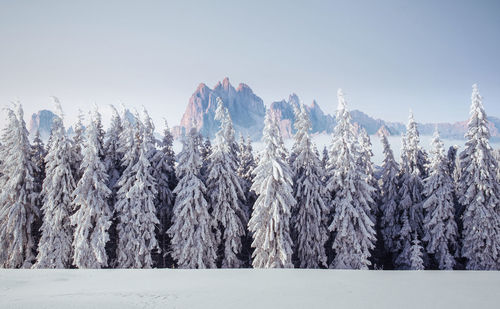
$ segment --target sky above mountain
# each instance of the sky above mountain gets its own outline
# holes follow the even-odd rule
[[[472,83],[478,83],[487,113],[500,117],[500,2],[495,1],[159,1],[0,1],[0,101],[3,106],[18,98],[24,104],[27,117],[43,108],[53,109],[51,95],[60,97],[70,124],[75,120],[78,108],[88,111],[91,105],[124,104],[131,109],[146,106],[159,128],[163,117],[172,125],[178,124],[190,97],[201,81],[211,87],[228,75],[233,84],[246,83],[269,105],[273,101],[281,100],[295,91],[306,104],[316,99],[326,113],[333,113],[336,107],[336,89],[343,88],[349,101],[349,108],[361,110],[372,116],[390,121],[406,121],[410,107],[419,122],[451,122],[467,119]],[[105,118],[109,109],[103,108]]]

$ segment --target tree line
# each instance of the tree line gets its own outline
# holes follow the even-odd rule
[[[296,106],[294,143],[290,151],[285,148],[276,116],[267,111],[263,134],[264,149],[256,156],[249,138],[242,137],[237,141],[230,115],[219,97],[215,117],[220,126],[212,145],[193,128],[182,137],[183,149],[176,157],[173,150],[173,137],[167,124],[161,140],[156,139],[154,125],[147,112],[121,115],[114,107],[109,129],[105,131],[97,107],[90,113],[85,128],[80,115],[73,137],[68,137],[63,122],[64,117],[60,103],[55,99],[59,117],[55,118],[47,145],[42,142],[38,133],[30,143],[21,104],[6,109],[8,123],[1,136],[0,162],[0,266],[8,268],[294,268],[379,269],[447,269],[500,270],[500,172],[497,158],[489,143],[489,129],[478,89],[474,84],[465,148],[460,152],[453,146],[447,152],[436,130],[429,154],[421,148],[417,124],[410,113],[406,132],[402,137],[402,154],[398,163],[385,136],[381,137],[384,148],[384,160],[380,169],[374,170],[370,138],[364,129],[352,122],[343,92],[339,89],[336,123],[329,148],[320,153],[312,141],[309,115],[303,105]]]

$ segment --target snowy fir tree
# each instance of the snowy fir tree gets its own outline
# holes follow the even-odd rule
[[[253,173],[256,166],[251,140],[248,135],[246,140],[241,134],[240,138],[238,156],[238,175],[242,183],[242,187],[245,194],[245,211],[248,219],[251,215],[254,203],[257,198],[255,192],[251,190],[252,181],[254,176]],[[243,255],[246,262],[246,266],[251,265],[251,256],[253,251],[251,247],[252,237],[250,233],[246,233],[246,237],[243,241]]]
[[[425,156],[419,144],[420,140],[416,122],[414,120],[413,115],[410,111],[410,113],[406,136],[407,152],[406,157],[408,161],[408,170],[406,171],[409,175],[407,183],[412,204],[409,208],[410,222],[413,231],[417,231],[421,236],[423,217],[422,203],[423,193],[422,195],[423,187],[422,177],[425,177],[425,167],[426,163]],[[404,199],[404,195],[402,195],[402,199]]]
[[[411,245],[410,264],[410,269],[413,270],[424,270],[423,253],[423,249],[418,238],[417,234],[415,233],[413,240],[412,247]]]
[[[239,148],[238,155],[238,175],[243,183],[243,188],[246,193],[247,207],[247,211],[250,215],[250,210],[253,203],[255,199],[255,194],[250,190],[253,178],[253,173],[256,166],[255,157],[254,159],[253,150],[250,137],[248,136],[246,140],[243,136],[240,136]]]
[[[254,248],[252,264],[254,268],[292,268],[292,241],[290,235],[290,229],[291,209],[295,206],[296,202],[293,195],[291,170],[282,156],[282,140],[275,117],[268,111],[265,120],[265,125],[263,133],[263,140],[265,148],[254,172],[255,174],[252,189],[258,196],[248,225],[249,229],[253,236],[252,248]]]
[[[208,167],[210,163],[210,156],[212,153],[212,147],[210,139],[208,137],[204,139],[202,135],[198,131],[199,138],[200,156],[201,154],[202,162],[201,173],[203,181],[205,181],[208,175],[209,171],[208,172]]]
[[[172,225],[167,232],[171,238],[171,255],[176,261],[179,268],[215,268],[217,257],[217,241],[215,235],[212,231],[214,224],[214,220],[209,211],[209,206],[205,196],[206,194],[206,188],[201,177],[200,170],[202,163],[199,145],[197,142],[198,132],[193,127],[183,141],[183,148],[178,157],[178,164],[176,172],[179,181],[173,192],[176,196],[173,212]]]
[[[71,216],[71,222],[74,227],[73,250],[73,264],[79,268],[99,268],[107,266],[108,258],[105,250],[107,241],[109,240],[108,230],[111,224],[111,218],[112,214],[108,204],[108,198],[111,192],[108,186],[108,176],[106,172],[106,167],[99,155],[102,150],[102,146],[99,137],[99,122],[94,118],[100,114],[95,112],[92,116],[88,129],[86,131],[87,136],[83,153],[83,158],[81,166],[82,176],[77,185],[73,193],[74,199],[73,201],[76,212]]]
[[[217,97],[217,107],[215,115],[215,119],[220,122],[220,128],[216,135],[215,144],[212,148],[208,168],[209,173],[207,179],[207,194],[211,207],[212,216],[214,217],[217,237],[217,245],[222,268],[238,268],[244,265],[241,258],[242,248],[242,240],[246,233],[246,226],[248,219],[244,206],[245,202],[245,194],[242,188],[242,181],[237,174],[238,164],[237,152],[233,148],[236,144],[234,136],[234,131],[231,118],[221,99]]]
[[[92,113],[92,120],[95,127],[97,139],[98,144],[95,146],[98,146],[99,156],[101,160],[104,160],[105,156],[104,144],[105,132],[103,128],[102,119],[102,117],[98,110],[98,109],[97,105],[94,105]],[[83,159],[83,152],[82,154],[82,161]],[[83,171],[80,172],[83,173]]]
[[[121,162],[123,155],[119,150],[119,137],[123,130],[122,120],[118,112],[115,107],[111,105],[112,113],[110,126],[105,135],[104,140],[104,145],[105,157],[104,162],[107,170],[108,178],[108,187],[112,190],[120,177],[123,170]]]
[[[45,164],[46,150],[43,141],[41,140],[38,128],[34,136],[31,149],[31,159],[33,163],[36,167],[33,172],[34,180],[34,191],[37,195],[35,205],[40,210],[43,203],[43,198],[41,194],[40,195],[42,189],[43,181],[45,178]],[[37,247],[41,235],[40,230],[42,220],[41,216],[36,216],[33,224],[32,231],[33,239],[34,237],[35,247]]]
[[[455,222],[454,211],[453,181],[449,173],[448,162],[444,152],[444,146],[440,139],[439,134],[436,130],[432,143],[433,150],[431,150],[432,158],[429,177],[424,180],[424,194],[426,198],[423,207],[425,211],[424,224],[424,234],[423,241],[427,243],[426,249],[428,253],[433,254],[437,263],[438,269],[443,269],[452,270],[455,263],[454,255],[457,245],[457,239],[458,235],[457,226]]]
[[[410,113],[406,134],[402,138],[401,163],[399,192],[398,219],[399,224],[401,227],[398,242],[398,249],[399,255],[397,258],[396,266],[401,269],[408,269],[410,266],[410,253],[414,234],[417,233],[420,240],[423,236],[423,185],[421,164],[424,164],[422,160],[422,152],[419,143],[419,134],[416,123],[411,112]]]
[[[498,164],[494,158],[492,149],[489,143],[490,135],[486,115],[482,103],[482,98],[479,93],[477,85],[473,85],[471,110],[468,125],[465,148],[460,155],[460,172],[459,189],[460,203],[464,206],[463,221],[463,233],[462,254],[467,260],[466,268],[473,270],[500,270],[500,187],[496,176]]]
[[[293,175],[293,193],[297,204],[292,213],[292,223],[296,254],[299,268],[315,268],[326,267],[327,259],[325,251],[325,243],[328,237],[327,233],[326,218],[328,210],[325,204],[324,198],[326,194],[322,180],[324,174],[320,159],[316,152],[310,136],[311,124],[308,114],[304,106],[302,104],[296,116],[295,124],[297,131],[294,137],[294,159],[291,166]]]
[[[132,146],[124,157],[124,161],[133,163],[126,170],[118,183],[119,189],[117,195],[117,200],[115,206],[115,210],[118,221],[117,226],[118,240],[116,258],[117,267],[122,268],[151,268],[153,264],[152,251],[158,249],[158,245],[155,233],[155,225],[159,224],[154,203],[157,192],[156,187],[156,182],[150,170],[152,170],[148,156],[151,146],[148,142],[148,137],[144,127],[140,120],[136,119]]]
[[[75,182],[79,180],[82,174],[80,167],[83,158],[82,153],[82,148],[84,137],[84,132],[85,128],[83,125],[83,121],[84,117],[83,113],[80,109],[78,112],[78,120],[74,128],[74,134],[71,143],[72,143],[71,152],[70,159],[71,157],[71,166],[72,172]]]
[[[397,250],[396,240],[397,240],[400,228],[398,220],[398,178],[399,168],[389,144],[387,137],[383,134],[381,141],[383,148],[384,159],[382,164],[381,181],[381,186],[380,203],[382,235],[384,241],[385,249],[394,254]]]
[[[45,162],[46,150],[43,141],[41,140],[39,130],[36,130],[35,135],[33,139],[31,151],[31,158],[33,162],[37,168],[34,172],[35,184],[35,191],[39,193],[41,191],[43,180],[45,177]]]
[[[358,161],[359,166],[364,170],[366,177],[367,183],[371,185],[374,189],[371,194],[373,202],[370,206],[371,211],[370,215],[373,222],[375,223],[378,215],[378,207],[379,195],[378,182],[374,175],[373,165],[371,160],[373,156],[372,145],[369,137],[365,129],[361,128],[359,131],[358,140],[360,147],[360,155]]]
[[[34,260],[34,241],[32,233],[32,227],[35,220],[39,215],[39,210],[36,204],[38,195],[35,180],[35,175],[37,168],[31,157],[31,148],[25,123],[23,110],[21,105],[17,103],[16,110],[7,107],[8,119],[2,135],[2,146],[0,152],[2,160],[0,181],[1,185],[0,200],[0,267],[11,268],[30,267]]]
[[[106,249],[108,257],[108,265],[112,265],[116,258],[117,233],[116,228],[117,221],[114,215],[114,207],[116,199],[117,188],[116,185],[124,169],[121,164],[123,157],[123,153],[120,149],[120,136],[123,131],[123,126],[121,117],[116,108],[112,104],[111,107],[112,112],[110,125],[104,136],[104,149],[105,157],[103,162],[106,168],[106,172],[108,176],[107,185],[111,192],[108,198],[108,204],[112,215],[111,218],[111,225],[108,231],[109,236],[109,240],[106,245]]]
[[[328,164],[329,158],[328,148],[325,145],[322,152],[322,165],[323,169],[326,169]]]
[[[155,178],[157,185],[157,194],[155,200],[155,206],[160,223],[157,228],[156,233],[160,248],[160,254],[158,255],[156,263],[158,267],[164,267],[171,266],[171,259],[167,256],[168,248],[170,244],[170,240],[167,234],[167,231],[171,223],[172,209],[175,197],[172,191],[176,183],[175,170],[174,171],[175,157],[172,147],[173,137],[165,120],[164,137],[160,144],[160,149],[156,151],[151,159],[153,177]]]
[[[63,114],[59,101],[55,98],[57,109],[59,113],[59,117],[54,119],[52,131],[52,141],[46,157],[46,177],[43,183],[42,194],[44,197],[42,209],[43,213],[43,221],[41,229],[42,233],[39,244],[38,249],[37,261],[34,267],[39,268],[69,268],[71,264],[72,250],[73,231],[70,220],[70,216],[73,212],[72,194],[76,186],[72,171],[72,143],[68,138],[63,123]]]
[[[354,128],[351,122],[351,116],[347,109],[343,92],[339,88],[338,95],[337,125],[334,130],[331,151],[329,166],[332,172],[325,187],[331,192],[335,192],[335,196],[332,201],[333,217],[329,229],[334,235],[332,245],[335,255],[330,267],[345,269],[367,269],[370,264],[370,250],[374,248],[375,236],[374,223],[370,217],[371,211],[370,206],[374,203],[372,196],[374,189],[368,182],[365,169],[358,164],[362,149],[354,133]]]

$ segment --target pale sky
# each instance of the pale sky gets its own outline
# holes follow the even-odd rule
[[[287,97],[294,91],[307,105],[315,98],[325,112],[333,113],[336,106],[336,89],[344,88],[350,109],[359,109],[376,118],[406,122],[410,107],[419,122],[449,122],[467,119],[472,83],[478,83],[488,115],[500,116],[500,1],[188,1],[6,1],[0,1],[0,100],[2,107],[19,98],[25,108],[26,120],[38,109],[54,109],[49,96],[59,96],[70,124],[75,119],[78,107],[86,111],[95,103],[100,106],[123,103],[130,108],[147,107],[159,130],[164,116],[172,126],[178,124],[189,98],[201,81],[211,87],[228,75],[234,87],[241,82],[248,84],[267,104]]]

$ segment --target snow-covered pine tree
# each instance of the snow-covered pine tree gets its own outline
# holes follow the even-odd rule
[[[117,221],[114,215],[114,207],[116,199],[117,189],[116,185],[124,169],[121,164],[123,157],[123,153],[120,149],[120,137],[123,133],[123,126],[122,119],[116,108],[111,104],[112,115],[110,125],[104,136],[104,151],[105,155],[104,162],[108,179],[107,185],[111,192],[108,198],[108,204],[112,215],[111,218],[111,225],[108,230],[109,240],[106,245],[106,249],[108,258],[108,265],[111,267],[116,259],[116,248],[118,239],[116,228]]]
[[[389,252],[393,254],[397,252],[397,246],[396,242],[399,234],[400,226],[398,220],[398,178],[399,168],[389,144],[387,137],[383,134],[381,141],[383,148],[384,158],[382,166],[381,180],[382,182],[380,198],[381,224],[382,234],[384,241],[385,249]]]
[[[370,206],[374,203],[372,196],[374,189],[367,181],[365,169],[358,164],[362,149],[354,133],[350,114],[347,109],[343,92],[339,88],[338,95],[337,125],[334,130],[331,152],[336,155],[331,155],[329,164],[332,168],[332,173],[326,185],[328,192],[336,192],[331,208],[335,210],[329,229],[334,235],[332,246],[335,256],[330,267],[345,269],[367,269],[370,264],[370,250],[374,248],[375,236],[374,223],[370,217],[371,211]]]
[[[43,183],[42,194],[44,198],[42,207],[43,215],[43,221],[41,229],[42,233],[39,244],[38,249],[37,261],[34,266],[36,268],[69,268],[71,264],[73,231],[70,220],[70,216],[73,212],[72,194],[76,186],[72,171],[72,143],[68,138],[63,123],[63,115],[61,106],[58,99],[54,98],[59,115],[59,117],[54,119],[52,130],[52,141],[46,157],[46,176]]]
[[[43,141],[41,140],[39,130],[37,129],[32,143],[31,156],[33,162],[37,168],[34,172],[35,184],[35,191],[39,193],[42,188],[43,179],[45,178],[45,157],[47,152],[44,145]]]
[[[124,162],[134,162],[132,166],[126,170],[118,183],[119,188],[115,208],[116,215],[118,219],[117,230],[118,234],[117,257],[117,267],[122,268],[151,268],[153,264],[152,255],[152,251],[158,249],[158,245],[155,233],[155,225],[159,224],[154,203],[155,198],[157,193],[156,188],[156,182],[151,173],[152,168],[148,157],[148,153],[151,148],[145,128],[138,118],[136,120],[133,145],[124,158]]]
[[[34,260],[34,241],[32,233],[32,227],[35,220],[39,215],[39,209],[36,204],[38,195],[36,191],[35,174],[38,170],[31,157],[31,146],[29,142],[22,106],[18,104],[15,110],[7,107],[8,121],[3,131],[0,155],[2,159],[1,170],[2,175],[0,181],[2,185],[0,195],[0,267],[9,268],[26,268],[31,266]]]
[[[238,156],[238,176],[243,180],[244,192],[249,193],[253,177],[252,173],[256,166],[255,160],[252,151],[253,151],[250,137],[248,137],[246,141],[242,134],[240,137]]]
[[[104,160],[105,156],[104,144],[105,132],[103,128],[102,119],[102,115],[98,112],[98,108],[96,104],[93,108],[93,112],[92,114],[93,120],[95,124],[97,135],[97,139],[98,143],[97,145],[99,148],[99,156],[101,160]],[[82,161],[83,159],[83,152],[82,154]],[[83,171],[80,172],[83,174]]]
[[[45,159],[47,151],[46,150],[43,141],[41,140],[39,130],[37,129],[32,143],[31,154],[31,159],[34,164],[36,168],[33,173],[34,179],[34,192],[36,192],[37,196],[35,204],[38,209],[41,209],[43,202],[43,198],[41,194],[42,187],[45,176]],[[35,247],[37,247],[41,234],[40,229],[42,222],[41,216],[36,216],[33,224],[32,231],[33,238],[35,243]]]
[[[401,165],[401,169],[399,178],[399,189],[398,220],[401,227],[398,243],[398,249],[399,255],[396,259],[396,266],[401,269],[410,269],[410,255],[413,237],[416,232],[419,238],[423,238],[423,188],[422,171],[420,167],[423,163],[422,158],[422,152],[419,143],[419,134],[416,123],[411,112],[410,113],[406,134],[402,136]]]
[[[210,156],[212,153],[212,147],[210,139],[207,136],[203,141],[203,136],[198,131],[199,137],[199,141],[200,153],[202,160],[201,175],[204,182],[205,182],[209,172],[208,170],[208,166],[210,163]]]
[[[85,127],[84,129],[83,122],[84,116],[82,111],[78,109],[78,120],[74,127],[74,135],[71,141],[72,146],[71,149],[71,156],[70,154],[71,162],[71,166],[72,174],[74,178],[75,182],[78,182],[82,175],[82,172],[80,168],[83,156],[82,155],[82,148],[84,137],[84,133]]]
[[[205,198],[206,188],[201,178],[200,171],[202,164],[200,150],[197,140],[198,132],[193,127],[183,141],[183,148],[178,157],[178,164],[176,172],[179,181],[173,193],[176,194],[176,198],[173,210],[172,226],[169,228],[168,233],[171,238],[171,252],[172,256],[176,261],[179,268],[216,268],[217,253],[216,251],[217,243],[216,238],[212,230],[214,226],[214,220],[208,210],[209,206]]]
[[[252,147],[251,140],[248,135],[246,140],[241,134],[238,155],[238,175],[242,181],[243,190],[245,194],[246,201],[245,205],[245,211],[248,219],[251,215],[254,203],[257,197],[255,193],[251,188],[253,177],[253,172],[256,166],[255,160]],[[251,265],[251,258],[253,250],[251,246],[252,240],[252,235],[248,231],[243,243],[243,255],[247,266]]]
[[[411,245],[410,264],[410,269],[413,270],[424,270],[423,253],[423,249],[418,238],[418,237],[417,233],[415,233],[413,238],[412,247]]]
[[[322,152],[322,168],[326,170],[329,159],[328,149],[325,145]]]
[[[459,190],[460,203],[464,206],[463,221],[463,240],[462,254],[467,260],[466,268],[472,270],[500,270],[500,187],[496,175],[498,164],[492,154],[492,149],[489,143],[490,136],[487,119],[482,103],[482,98],[479,93],[477,85],[473,85],[471,108],[465,147],[460,156],[461,177],[459,183]]]
[[[294,159],[291,166],[293,175],[293,193],[297,203],[295,210],[292,214],[292,227],[294,231],[294,235],[295,249],[298,260],[297,266],[301,268],[315,268],[326,267],[327,259],[325,251],[325,243],[328,237],[326,222],[326,218],[328,211],[324,201],[324,198],[326,194],[322,180],[324,174],[321,162],[316,152],[310,136],[311,124],[308,114],[304,106],[302,104],[296,115],[296,133],[294,137]]]
[[[378,215],[378,203],[380,198],[378,184],[377,180],[374,175],[372,160],[373,154],[371,141],[369,136],[364,128],[360,128],[358,136],[358,142],[361,148],[360,152],[360,156],[358,160],[360,167],[364,169],[366,175],[366,179],[367,183],[371,185],[374,189],[372,196],[373,202],[370,206],[371,211],[370,215],[373,222],[375,223]]]
[[[246,233],[245,227],[248,221],[247,214],[244,207],[245,201],[245,194],[242,188],[242,180],[238,177],[237,170],[238,166],[237,155],[232,146],[236,145],[232,123],[230,116],[221,99],[217,97],[217,107],[215,115],[215,119],[220,122],[220,130],[216,133],[215,144],[212,148],[208,167],[207,188],[207,194],[211,207],[213,216],[215,223],[220,264],[222,268],[239,268],[243,266],[243,262],[241,258],[242,248],[242,240]]]
[[[116,183],[120,177],[123,170],[121,166],[121,162],[123,155],[119,150],[119,137],[123,130],[122,120],[118,112],[115,107],[111,104],[112,113],[110,126],[105,135],[104,140],[104,145],[105,157],[104,162],[107,170],[108,178],[108,186],[112,191]],[[111,208],[115,202],[111,202],[110,204]],[[113,200],[113,193],[111,197]]]
[[[165,122],[164,137],[160,144],[160,149],[155,152],[151,160],[153,175],[157,184],[157,194],[155,200],[155,206],[160,223],[157,227],[156,231],[156,235],[159,243],[160,251],[156,259],[156,266],[164,268],[172,265],[171,259],[168,255],[168,251],[170,243],[170,239],[168,236],[167,231],[171,224],[172,210],[175,197],[172,192],[172,183],[176,183],[174,166],[175,162],[175,157],[172,147],[173,137],[166,121]]]
[[[290,229],[291,209],[295,206],[296,202],[293,195],[291,170],[282,156],[281,144],[282,140],[278,127],[276,119],[269,110],[266,115],[263,136],[265,148],[254,172],[255,176],[251,189],[258,195],[248,226],[250,231],[253,235],[252,247],[254,248],[252,264],[254,268],[292,268],[292,241],[290,235]]]
[[[425,211],[424,224],[424,234],[423,241],[427,243],[427,252],[434,255],[436,261],[439,269],[452,270],[455,263],[454,255],[457,245],[458,232],[454,216],[454,208],[453,181],[449,173],[448,161],[444,153],[444,146],[439,137],[437,129],[432,142],[432,158],[429,177],[424,180],[424,194],[426,198],[423,205]]]
[[[108,230],[111,224],[111,219],[112,213],[108,204],[108,198],[112,191],[108,187],[108,176],[106,172],[106,167],[99,155],[102,151],[99,137],[100,131],[99,123],[96,119],[100,115],[96,110],[91,117],[90,123],[86,131],[86,138],[83,150],[83,158],[81,166],[82,176],[77,185],[73,194],[74,198],[73,202],[75,207],[76,212],[71,216],[71,222],[74,227],[73,250],[73,264],[79,268],[99,268],[107,266],[108,258],[106,252],[106,244],[109,239]]]
[[[457,165],[456,163],[458,155],[458,150],[459,146],[457,145],[452,145],[454,146],[450,146],[447,153],[448,169],[449,170],[448,174],[450,175],[454,175]]]

